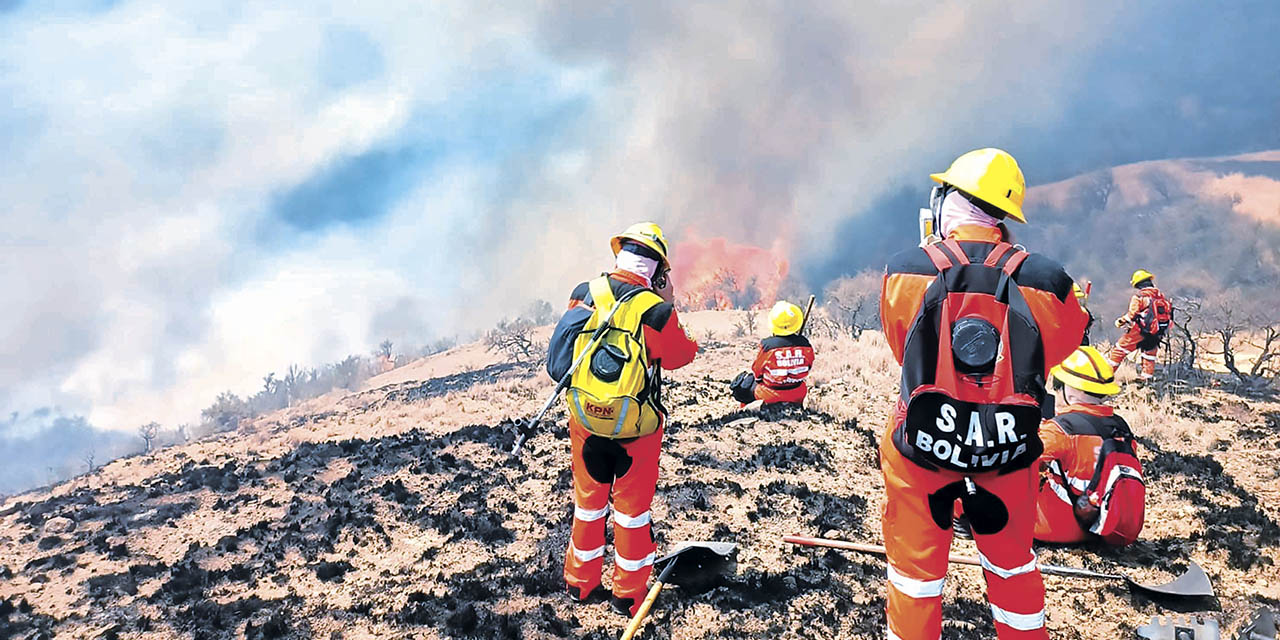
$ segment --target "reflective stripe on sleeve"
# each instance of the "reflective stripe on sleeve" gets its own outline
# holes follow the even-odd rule
[[[618,567],[626,571],[630,571],[634,572],[643,569],[644,567],[652,565],[655,559],[655,554],[651,552],[646,556],[639,560],[630,560],[622,557],[615,552],[615,562]]]
[[[1023,631],[1030,631],[1044,627],[1045,621],[1045,613],[1044,609],[1032,614],[1021,614],[1010,612],[991,603],[990,607],[995,621],[1006,625],[1016,630]]]
[[[993,563],[984,555],[979,551],[978,555],[981,564],[984,569],[1004,579],[1008,579],[1014,576],[1029,573],[1036,570],[1037,566],[1037,560],[1033,552],[1031,555],[1031,560],[1025,564],[1015,568],[1008,569],[998,566]]]
[[[646,511],[639,515],[634,517],[626,515],[614,509],[614,522],[619,526],[630,529],[638,528],[650,524],[651,520],[651,511]]]
[[[941,597],[945,583],[945,578],[933,580],[918,580],[903,575],[894,569],[892,565],[887,565],[887,576],[890,583],[900,592],[909,597],[917,599],[935,597]]]
[[[589,510],[575,505],[574,515],[576,519],[585,522],[591,522],[604,518],[608,511],[608,506],[595,510]]]
[[[1068,505],[1074,506],[1074,501],[1064,487],[1054,478],[1047,478],[1047,483],[1055,495]]]
[[[574,555],[580,562],[588,562],[602,557],[605,552],[605,545],[589,550],[581,550],[571,544],[571,548]]]
[[[1143,355],[1142,353],[1142,358],[1146,360],[1155,361],[1157,360],[1157,356],[1148,355],[1144,353]]]

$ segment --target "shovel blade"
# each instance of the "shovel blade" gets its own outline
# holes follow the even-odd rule
[[[1159,585],[1146,585],[1135,582],[1127,577],[1126,580],[1133,589],[1140,591],[1168,596],[1187,597],[1216,597],[1212,585],[1206,573],[1195,561],[1190,561],[1188,569],[1180,576],[1171,582]]]
[[[669,553],[655,561],[655,571],[660,571],[669,563],[679,558],[665,581],[695,591],[706,588],[717,580],[724,567],[732,562],[737,550],[737,543],[706,541],[686,541],[677,543]]]

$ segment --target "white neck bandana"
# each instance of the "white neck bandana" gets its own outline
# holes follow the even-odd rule
[[[627,251],[621,251],[617,254],[615,265],[616,269],[629,272],[642,277],[646,281],[646,286],[650,286],[652,277],[657,273],[658,261]]]
[[[999,220],[985,213],[960,193],[952,190],[945,198],[941,206],[940,215],[940,229],[942,237],[947,237],[958,227],[966,225],[973,225],[992,228],[997,227]]]

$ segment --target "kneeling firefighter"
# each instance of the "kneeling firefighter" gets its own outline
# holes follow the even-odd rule
[[[1111,545],[1124,546],[1136,540],[1143,526],[1145,509],[1145,487],[1135,439],[1127,423],[1106,404],[1108,397],[1120,392],[1113,369],[1099,351],[1090,346],[1083,346],[1051,371],[1053,388],[1063,406],[1056,417],[1041,424],[1040,435],[1044,450],[1040,458],[1041,478],[1036,510],[1035,538],[1044,542],[1077,543],[1096,537]]]
[[[772,336],[761,341],[759,350],[750,370],[740,373],[730,385],[733,397],[744,405],[759,399],[766,404],[781,403],[802,404],[807,394],[806,380],[814,361],[814,351],[809,341],[801,334],[804,324],[803,312],[797,305],[784,301],[778,301],[771,310],[769,316]]]
[[[548,371],[555,380],[561,380],[577,357],[589,348],[593,350],[573,372],[566,393],[571,441],[574,500],[572,531],[563,574],[570,597],[585,602],[601,585],[605,546],[605,518],[612,505],[614,529],[613,609],[631,616],[645,594],[655,556],[650,507],[656,488],[661,440],[667,414],[660,401],[661,369],[675,369],[691,363],[699,348],[681,326],[674,307],[666,240],[661,228],[652,223],[638,223],[610,240],[616,261],[614,271],[578,285],[570,296],[569,308],[555,328],[549,348]],[[612,312],[602,339],[593,345],[591,336]]]
[[[1058,263],[1010,244],[1006,220],[1025,222],[1022,206],[1026,183],[1015,159],[1002,150],[987,148],[960,155],[945,173],[930,175],[940,185],[931,193],[930,225],[922,246],[895,255],[887,266],[880,305],[885,337],[902,368],[900,400],[881,441],[880,454],[887,496],[881,525],[888,559],[887,619],[889,639],[936,640],[941,634],[943,590],[957,498],[969,520],[987,581],[987,594],[999,639],[1046,638],[1043,583],[1031,548],[1035,513],[1036,463],[1042,448],[1037,434],[1049,367],[1067,357],[1079,344],[1088,318],[1072,293],[1072,280]]]

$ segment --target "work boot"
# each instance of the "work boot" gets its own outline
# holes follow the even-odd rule
[[[604,597],[607,592],[602,585],[597,585],[588,593],[582,594],[580,587],[566,585],[566,593],[575,603],[588,604],[604,601]]]
[[[967,516],[962,515],[953,518],[953,530],[956,537],[963,539],[972,539],[972,533],[970,524]]]
[[[613,596],[610,603],[611,608],[616,612],[621,615],[628,617],[632,616],[636,601],[632,598],[625,598]]]

